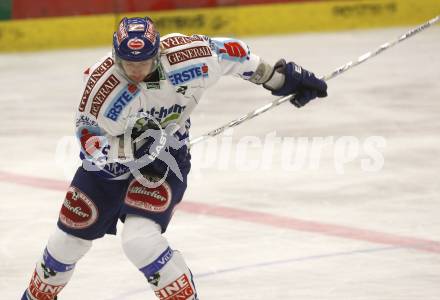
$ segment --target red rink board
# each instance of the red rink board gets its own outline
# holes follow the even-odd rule
[[[68,0],[40,0],[36,1],[22,0],[13,0],[12,7],[12,19],[38,18],[43,17],[57,17],[64,16],[87,15],[118,13],[127,13],[151,11],[180,9],[189,8],[197,8],[221,6],[261,4],[295,2],[311,2],[320,0],[187,0],[183,1],[179,0],[116,0],[112,1],[104,0],[78,0],[74,1]]]

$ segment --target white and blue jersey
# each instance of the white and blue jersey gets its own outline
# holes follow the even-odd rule
[[[217,82],[224,75],[234,75],[247,80],[254,74],[260,62],[260,58],[252,53],[247,45],[239,40],[224,38],[210,38],[199,35],[186,36],[178,33],[174,33],[162,37],[160,47],[160,64],[153,79],[135,85],[127,79],[116,64],[111,53],[104,57],[85,72],[86,78],[76,120],[76,132],[81,145],[81,155],[82,159],[92,160],[90,144],[101,151],[105,155],[109,156],[118,144],[118,137],[124,134],[127,129],[128,123],[131,117],[139,112],[147,112],[156,119],[163,128],[172,122],[178,122],[183,125],[177,133],[180,138],[187,138],[190,125],[189,118],[191,112],[200,101],[205,90]],[[129,174],[129,169],[121,163],[107,163],[99,174],[111,179],[126,179]]]

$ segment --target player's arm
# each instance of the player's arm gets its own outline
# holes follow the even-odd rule
[[[81,158],[85,159],[98,165],[104,165],[102,164],[117,162],[119,157],[121,159],[121,151],[123,151],[124,145],[124,140],[123,136],[114,135],[108,132],[96,119],[89,115],[81,113],[77,115],[76,122],[76,136],[79,142],[81,149]]]
[[[77,114],[75,125],[76,128],[75,133],[80,146],[80,157],[83,161],[83,167],[87,167],[89,171],[97,171],[97,174],[112,178],[118,178],[128,172],[127,168],[119,162],[124,161],[123,157],[124,151],[124,139],[120,137],[124,132],[124,124],[121,122],[115,122],[105,116],[108,106],[112,104],[116,99],[120,89],[120,80],[111,73],[110,69],[114,61],[108,58],[101,61],[87,71],[84,84],[84,91]]]
[[[295,96],[290,102],[298,107],[303,106],[316,97],[327,97],[327,86],[325,82],[319,79],[311,72],[292,62],[287,62],[281,58],[273,67],[258,56],[252,53],[249,47],[242,41],[234,39],[224,38],[211,38],[211,47],[216,52],[223,74],[228,75],[236,75],[244,79],[259,85],[271,91],[273,95],[280,96],[295,94]]]

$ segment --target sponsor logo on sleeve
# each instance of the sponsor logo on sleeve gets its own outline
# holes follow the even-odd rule
[[[93,71],[88,80],[83,94],[81,100],[79,107],[79,112],[83,112],[87,104],[88,99],[92,91],[96,84],[103,75],[112,67],[114,63],[113,59],[109,57],[100,65]]]
[[[162,300],[166,300],[189,299],[193,299],[190,297],[194,295],[194,291],[186,274],[184,274],[178,278],[173,282],[159,290],[155,291],[157,297]]]
[[[198,47],[193,47],[181,50],[175,52],[169,53],[166,55],[168,62],[172,65],[176,64],[193,59],[212,56],[212,52],[208,46],[196,46]]]
[[[216,51],[220,58],[233,61],[242,62],[249,60],[250,50],[243,47],[241,43],[235,40],[231,40],[226,42],[214,41],[216,44]]]
[[[173,36],[166,38],[165,39],[161,41],[161,44],[164,49],[167,49],[183,45],[194,42],[195,41],[204,41],[203,37],[196,35],[192,35],[194,36]]]
[[[74,186],[70,186],[68,190],[63,204],[59,215],[59,219],[61,223],[68,227],[75,229],[82,229],[86,228],[90,226],[96,222],[98,218],[98,210],[96,206],[91,199],[81,191]]]
[[[100,110],[102,106],[108,97],[115,88],[119,85],[120,81],[112,74],[101,86],[94,97],[92,103],[90,110],[90,113],[97,118]]]
[[[194,64],[196,65],[192,65],[170,72],[168,76],[170,80],[173,85],[179,85],[197,78],[206,77],[208,77],[208,66],[205,64]]]
[[[110,119],[114,121],[118,119],[120,114],[129,103],[138,95],[140,91],[135,85],[129,84],[119,93],[108,107],[105,113],[105,116]]]

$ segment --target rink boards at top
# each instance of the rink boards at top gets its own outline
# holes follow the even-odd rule
[[[127,16],[149,15],[155,22],[162,35],[172,32],[180,32],[186,34],[197,33],[215,36],[230,36],[265,35],[302,32],[329,31],[360,28],[395,26],[421,23],[440,13],[440,0],[423,0],[419,1],[407,0],[374,0],[358,1],[350,0],[348,1],[326,1],[242,6],[151,12],[141,12]],[[111,42],[111,36],[121,16],[120,14],[108,14],[104,15],[48,18],[8,21],[0,22],[0,52],[10,52],[48,49],[89,47],[107,45]]]

